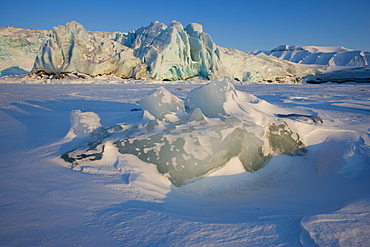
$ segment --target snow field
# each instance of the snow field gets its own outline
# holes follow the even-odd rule
[[[108,245],[143,246],[192,246],[196,245],[225,246],[253,245],[258,246],[346,246],[350,245],[365,246],[369,244],[369,168],[369,84],[317,85],[252,85],[236,86],[236,90],[257,96],[247,102],[255,102],[253,110],[237,100],[246,101],[247,96],[241,93],[234,103],[225,106],[228,112],[236,109],[235,104],[243,111],[247,111],[257,123],[263,123],[266,118],[265,114],[276,114],[276,109],[282,109],[279,114],[295,113],[317,115],[323,119],[323,123],[314,123],[307,118],[286,119],[290,127],[300,134],[308,152],[302,156],[274,155],[266,166],[253,173],[245,172],[239,159],[233,158],[222,168],[198,180],[180,187],[173,186],[167,178],[159,173],[155,165],[147,163],[130,154],[120,154],[113,144],[114,136],[106,140],[103,158],[97,161],[81,163],[72,170],[66,168],[67,163],[59,159],[60,155],[86,140],[86,136],[64,139],[70,128],[70,111],[93,112],[99,115],[101,126],[112,126],[118,123],[125,129],[138,124],[142,121],[143,111],[129,111],[138,107],[135,103],[159,85],[1,85],[0,113],[1,161],[1,215],[3,223],[1,227],[0,243],[4,245],[36,245],[45,244],[57,246],[73,245],[90,246]],[[180,85],[184,90],[177,90],[179,85],[164,85],[166,90],[184,100],[191,90],[198,85]],[[232,114],[241,114],[239,109]]]

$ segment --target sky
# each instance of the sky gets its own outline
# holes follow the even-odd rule
[[[193,22],[202,24],[204,32],[209,33],[216,44],[223,47],[239,49],[246,52],[256,50],[270,50],[282,44],[293,45],[340,46],[357,50],[370,51],[370,0],[245,0],[216,0],[212,1],[192,0],[181,1],[147,0],[131,1],[121,0],[65,0],[61,1],[33,0],[0,0],[0,27],[9,26],[24,28],[50,29],[55,26],[74,20],[82,24],[88,31],[118,31],[125,32],[145,26],[156,20],[169,25],[173,19],[180,22],[185,26]]]

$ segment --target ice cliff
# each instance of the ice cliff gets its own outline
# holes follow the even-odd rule
[[[105,154],[105,145],[115,146],[118,153],[133,155],[150,165],[155,165],[159,173],[166,177],[176,186],[182,186],[204,177],[212,172],[222,168],[233,158],[238,159],[246,171],[253,172],[265,166],[273,155],[283,154],[288,155],[303,155],[306,150],[298,132],[290,126],[291,120],[286,118],[282,119],[276,117],[274,113],[284,113],[283,109],[274,106],[252,95],[238,91],[229,81],[224,79],[213,81],[202,87],[193,89],[183,101],[162,87],[141,99],[140,103],[144,111],[142,121],[135,126],[122,127],[122,125],[96,128],[98,117],[91,113],[72,112],[72,130],[87,133],[87,129],[92,131],[85,144],[71,150],[60,157],[71,164],[72,169],[82,169],[94,164],[90,162],[102,159],[107,155],[112,156],[112,152]],[[85,119],[92,115],[92,120]]]
[[[297,66],[271,57],[260,55],[256,56],[239,51],[220,47],[215,44],[209,34],[204,32],[201,24],[192,23],[184,28],[181,23],[174,21],[168,26],[158,22],[153,22],[148,26],[133,30],[128,33],[117,33],[105,34],[86,31],[80,23],[70,22],[53,28],[52,34],[39,51],[32,70],[34,72],[42,71],[52,74],[57,74],[71,72],[79,72],[94,76],[98,75],[111,74],[125,78],[152,78],[158,80],[181,80],[198,76],[209,79],[226,77],[242,81],[263,81],[294,82],[302,76],[303,70]]]
[[[56,74],[72,72],[76,71],[94,76],[101,74],[114,74],[118,76],[127,78],[131,76],[131,72],[134,67],[141,62],[139,59],[133,56],[133,50],[117,42],[115,42],[106,37],[95,35],[89,32],[79,23],[73,21],[53,28],[51,37],[45,43],[41,48],[37,56],[32,70],[33,72],[42,71],[52,74]]]

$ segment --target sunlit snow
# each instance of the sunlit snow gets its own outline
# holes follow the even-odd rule
[[[215,246],[369,246],[370,176],[370,143],[369,132],[370,86],[366,84],[297,84],[293,85],[263,84],[231,85],[229,80],[216,80],[207,85],[177,84],[147,84],[132,82],[114,85],[44,85],[0,84],[0,139],[0,185],[1,207],[0,244],[6,246],[40,245],[63,246]]]

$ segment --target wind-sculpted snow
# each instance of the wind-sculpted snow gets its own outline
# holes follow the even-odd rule
[[[298,155],[303,155],[306,151],[299,134],[289,126],[288,119],[281,121],[268,112],[263,112],[268,103],[253,96],[236,90],[228,80],[216,80],[202,87],[194,89],[188,94],[184,105],[183,101],[162,87],[153,93],[144,97],[140,102],[144,112],[143,119],[140,124],[126,128],[120,127],[119,125],[108,128],[98,128],[92,134],[88,144],[72,150],[62,155],[63,160],[72,163],[72,167],[78,166],[78,162],[100,160],[104,155],[105,138],[109,137],[121,154],[133,154],[143,161],[157,166],[158,172],[164,175],[176,186],[181,186],[203,177],[225,166],[233,157],[238,159],[246,171],[253,172],[265,166],[272,156],[277,154]],[[269,109],[276,110],[280,109],[269,105]]]

